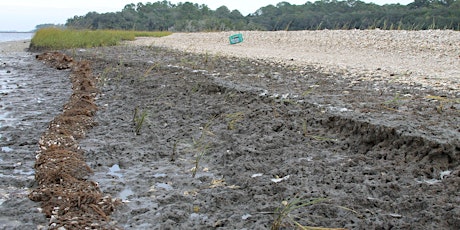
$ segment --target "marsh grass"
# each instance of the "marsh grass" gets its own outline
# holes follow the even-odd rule
[[[310,134],[309,130],[308,129],[308,125],[307,120],[303,120],[302,123],[302,135],[305,137],[310,138],[317,141],[326,141],[335,142],[338,140],[328,137],[322,136]]]
[[[153,64],[148,68],[146,70],[142,76],[140,78],[141,81],[144,81],[153,70],[159,68],[160,66],[160,64],[159,63],[155,63]]]
[[[290,200],[281,202],[281,207],[279,207],[274,211],[275,217],[271,227],[271,230],[279,230],[284,224],[289,225],[295,225],[299,227],[299,225],[301,226],[298,222],[294,220],[297,217],[292,215],[294,211],[307,206],[310,206],[323,201],[325,200],[324,198],[320,198],[312,200],[305,200],[298,198],[294,198]]]
[[[438,113],[442,113],[444,111],[448,104],[452,104],[452,108],[453,108],[453,104],[458,104],[460,103],[460,99],[456,98],[450,98],[439,96],[427,95],[425,98],[432,100],[436,102],[439,102],[439,104],[440,105],[436,106],[436,110]]]
[[[391,100],[388,100],[386,101],[382,104],[383,108],[394,111],[398,111],[399,107],[404,99],[405,98],[398,93],[395,93],[395,94]]]
[[[273,116],[274,118],[278,118],[280,115],[278,111],[277,112],[276,101],[274,100],[272,100],[271,105],[272,103],[272,108]]]
[[[175,162],[177,153],[177,144],[178,144],[177,140],[174,140],[173,148],[170,161],[173,162]]]
[[[211,131],[210,129],[213,124],[216,117],[214,117],[209,121],[202,127],[200,127],[201,131],[201,136],[197,139],[193,139],[193,146],[194,148],[197,152],[195,156],[194,166],[192,169],[192,177],[195,178],[197,172],[198,172],[201,160],[208,153],[210,146],[211,148],[211,143],[205,139],[207,136],[214,135]]]
[[[227,120],[227,129],[230,130],[234,130],[236,125],[236,124],[244,118],[244,113],[242,112],[235,112],[237,113],[233,113],[225,115],[225,119]]]
[[[203,62],[209,72],[210,71],[213,69],[215,69],[215,63],[214,59],[217,59],[218,61],[218,57],[216,57],[208,52],[209,51],[206,51],[203,57]]]
[[[99,76],[98,81],[99,86],[103,86],[110,80],[109,75],[109,73],[113,71],[113,67],[111,66],[106,66],[102,72]]]
[[[37,31],[31,41],[30,49],[35,50],[53,50],[79,48],[87,48],[103,46],[112,46],[117,45],[122,41],[129,40],[133,40],[137,37],[160,37],[170,35],[170,32],[160,32],[138,31],[107,30],[77,30],[53,28],[44,28]]]
[[[140,132],[147,116],[147,111],[145,110],[140,111],[140,110],[137,106],[134,111],[133,118],[133,122],[135,129],[135,131],[136,135],[140,135]]]
[[[106,85],[109,85],[116,84],[116,86],[117,90],[120,86],[121,81],[123,77],[122,68],[117,64],[108,64],[99,75],[98,78],[98,86],[102,87]]]
[[[303,120],[302,123],[302,133],[304,137],[307,137],[309,135],[308,130],[308,125],[306,120]]]
[[[297,229],[308,230],[343,230],[343,228],[328,228],[318,227],[304,226],[294,219],[300,219],[300,217],[294,215],[293,212],[297,210],[307,206],[311,206],[322,202],[328,200],[325,198],[319,198],[311,200],[301,199],[296,197],[287,201],[282,201],[281,206],[277,208],[274,213],[275,217],[270,230],[278,230],[282,227],[287,226],[296,227]]]
[[[117,83],[117,89],[119,85],[119,84],[121,81],[123,77],[124,68],[123,70],[124,64],[123,60],[120,56],[119,59],[115,68],[115,71],[116,75],[115,80]]]
[[[317,90],[315,89],[321,86],[319,85],[311,85],[308,89],[302,92],[302,97],[304,97],[313,93],[315,92],[313,91]]]
[[[308,137],[317,141],[323,141],[336,142],[337,140],[335,139],[323,136],[315,135],[309,135],[306,137]]]
[[[301,96],[305,97],[306,96],[312,93],[314,93],[312,92],[316,89],[313,87],[312,87],[308,89],[303,92]]]
[[[181,58],[180,62],[181,66],[188,67],[194,70],[198,69],[198,65],[197,61],[196,61],[192,59],[187,57],[182,57],[184,58]]]
[[[392,99],[385,102],[385,104],[399,104],[402,99],[402,98],[399,93],[395,93],[395,94]]]
[[[192,93],[196,93],[199,92],[199,91],[201,87],[202,86],[198,83],[196,83],[192,86],[191,91]]]

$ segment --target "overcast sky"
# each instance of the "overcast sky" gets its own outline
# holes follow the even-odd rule
[[[49,23],[58,24],[65,24],[66,20],[76,15],[80,16],[92,11],[101,13],[121,11],[126,4],[142,2],[144,3],[151,2],[157,2],[158,0],[143,1],[139,0],[44,0],[1,0],[0,5],[0,31],[29,31],[35,29],[36,25]],[[231,10],[239,10],[245,16],[248,14],[253,13],[260,8],[271,4],[275,5],[283,0],[190,0],[189,2],[204,4],[213,10],[223,5],[227,6]],[[380,5],[386,4],[399,3],[406,6],[414,0],[362,0],[365,2],[373,2]],[[308,0],[286,0],[286,2],[297,5],[305,4]],[[174,4],[188,1],[177,1],[171,0],[170,2]]]

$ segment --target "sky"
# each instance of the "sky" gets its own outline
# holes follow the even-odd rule
[[[77,15],[82,16],[94,11],[99,13],[114,12],[121,11],[127,4],[140,2],[144,3],[151,2],[156,2],[160,0],[156,0],[61,0],[1,0],[0,5],[0,31],[30,31],[34,29],[36,25],[49,23],[56,24],[65,24],[67,19],[72,18]],[[271,4],[275,5],[283,0],[183,0],[178,1],[170,0],[171,3],[176,4],[180,2],[189,2],[207,5],[212,11],[224,5],[231,10],[239,10],[245,16],[256,11],[260,8]],[[361,0],[365,2],[372,2],[379,5],[399,3],[406,6],[414,0]],[[285,1],[295,5],[301,5],[309,1],[307,0],[284,0]],[[317,0],[310,0],[311,3]]]

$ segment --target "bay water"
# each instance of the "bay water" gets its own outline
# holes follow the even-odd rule
[[[26,40],[31,40],[34,34],[33,32],[0,32],[0,42],[15,41]]]

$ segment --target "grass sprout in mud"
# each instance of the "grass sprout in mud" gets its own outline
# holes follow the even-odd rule
[[[441,113],[446,110],[445,109],[450,107],[451,108],[457,111],[460,111],[454,107],[454,104],[460,104],[460,99],[456,98],[449,98],[441,96],[437,96],[429,95],[425,97],[426,99],[431,100],[434,102],[439,102],[439,104],[440,105],[436,106],[436,111],[439,113]]]
[[[400,95],[400,93],[395,93],[395,94],[391,100],[385,101],[382,105],[383,108],[388,110],[397,111],[398,111],[400,106],[403,105],[403,102],[408,99],[404,96]]]
[[[225,119],[227,120],[227,129],[230,130],[234,130],[237,123],[244,118],[244,113],[242,112],[235,112],[237,113],[233,113],[225,115]]]
[[[134,131],[136,135],[140,135],[141,134],[141,130],[145,121],[146,117],[147,117],[148,113],[145,109],[143,110],[141,110],[137,107],[134,109],[133,118]]]
[[[113,67],[112,66],[109,66],[105,67],[101,74],[99,74],[98,80],[97,82],[100,87],[104,86],[110,79],[109,77],[109,73],[113,71]]]
[[[278,230],[285,227],[294,228],[304,230],[345,230],[342,228],[329,228],[315,227],[305,226],[298,222],[303,218],[294,214],[293,212],[307,206],[311,206],[326,200],[326,198],[308,199],[293,198],[288,201],[286,200],[281,202],[281,206],[276,209],[274,213],[275,217],[270,230]]]
[[[201,133],[200,137],[199,138],[195,140],[194,138],[193,142],[193,146],[194,148],[197,152],[195,156],[194,166],[191,171],[192,171],[192,177],[195,178],[196,174],[199,169],[200,162],[204,156],[208,153],[209,148],[211,147],[211,143],[209,143],[205,138],[209,135],[215,135],[209,130],[212,125],[216,117],[213,117],[209,122],[204,125],[204,127],[200,127]]]
[[[140,80],[143,81],[147,78],[147,77],[154,69],[159,67],[160,66],[159,63],[155,63],[151,65],[144,73],[141,77]]]

